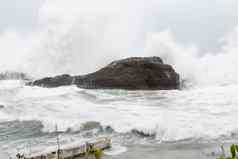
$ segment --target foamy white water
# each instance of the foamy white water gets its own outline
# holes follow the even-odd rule
[[[137,56],[160,56],[164,62],[172,65],[189,87],[190,89],[165,91],[136,91],[114,90],[86,90],[71,86],[55,88],[45,88],[25,86],[22,80],[10,80],[0,81],[0,149],[9,152],[15,152],[29,147],[43,149],[55,145],[55,125],[57,124],[62,133],[62,144],[66,144],[81,140],[103,135],[111,136],[119,147],[118,151],[111,152],[107,154],[120,154],[128,149],[120,146],[126,143],[135,143],[138,139],[140,143],[157,143],[189,141],[191,142],[202,141],[208,142],[212,140],[238,140],[238,106],[238,55],[238,34],[237,23],[231,26],[226,23],[229,16],[234,18],[235,12],[228,12],[235,9],[235,1],[203,1],[195,2],[167,0],[120,0],[116,1],[106,0],[71,1],[59,0],[43,1],[35,20],[36,26],[32,31],[21,32],[8,28],[0,33],[0,72],[10,71],[27,73],[31,77],[36,78],[66,73],[71,74],[80,74],[92,72],[114,60],[126,57]],[[177,29],[178,24],[184,22],[197,24],[202,29],[197,33],[208,38],[209,26],[214,33],[221,36],[213,43],[219,43],[218,47],[211,51],[201,52],[199,44],[184,43],[178,40],[173,32],[181,32],[182,36],[191,32],[190,28],[184,24],[184,28]],[[202,25],[217,18],[219,22],[217,27],[211,21],[212,26]],[[161,23],[168,21],[168,26]],[[193,43],[193,38],[187,40]],[[218,30],[224,27],[224,31]]]
[[[199,88],[195,88],[188,90],[160,91],[136,91],[114,90],[84,90],[73,86],[54,88],[45,88],[25,86],[17,81],[14,88],[11,84],[8,88],[4,81],[5,87],[0,89],[1,94],[1,101],[5,105],[0,110],[1,115],[0,122],[13,121],[40,121],[43,125],[43,132],[55,132],[55,124],[58,124],[60,130],[65,131],[68,129],[75,131],[80,130],[83,123],[94,121],[100,122],[101,125],[111,127],[118,133],[128,133],[135,129],[142,132],[156,136],[155,140],[159,142],[168,141],[174,141],[188,139],[204,139],[209,140],[218,138],[224,136],[228,137],[237,133],[238,128],[237,124],[238,120],[237,116],[238,110],[237,106],[238,102],[237,94],[238,92],[238,85],[233,85]],[[5,92],[6,96],[2,93]]]

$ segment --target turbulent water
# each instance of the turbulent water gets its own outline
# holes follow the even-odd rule
[[[120,0],[116,1],[108,0],[80,0],[74,1],[52,0],[43,2],[35,18],[36,27],[29,31],[23,32],[9,28],[0,33],[0,72],[1,76],[0,85],[0,159],[5,159],[8,154],[2,156],[1,151],[13,155],[18,151],[25,152],[40,151],[56,148],[56,139],[55,126],[57,125],[60,132],[60,142],[62,146],[79,143],[102,136],[110,136],[113,140],[113,149],[107,152],[109,159],[153,159],[159,156],[164,159],[179,158],[191,159],[216,158],[210,154],[218,155],[220,151],[214,149],[214,145],[218,146],[222,143],[232,143],[238,141],[238,96],[238,55],[238,30],[235,24],[228,27],[228,20],[235,21],[236,13],[230,12],[236,10],[237,4],[224,1],[183,1],[179,2],[172,0]],[[186,87],[181,90],[159,91],[92,90],[86,90],[71,86],[55,88],[46,88],[26,86],[22,78],[26,80],[59,74],[80,74],[92,72],[114,60],[133,56],[160,56],[165,63],[172,65],[180,75]],[[201,35],[204,44],[208,38],[216,39],[213,44],[207,42],[207,46],[218,44],[216,50],[207,48],[211,51],[201,51],[198,43],[193,44],[182,42],[175,36],[174,32],[179,32],[183,38],[186,34],[190,38],[196,33]],[[225,28],[229,31],[220,32],[219,28]],[[212,33],[222,35],[218,37],[212,37]],[[189,27],[196,26],[194,30]],[[194,39],[189,39],[190,43]]]
[[[69,144],[77,143],[103,136],[112,136],[114,149],[107,153],[114,156],[127,151],[127,147],[135,145],[147,145],[154,146],[169,143],[200,143],[236,141],[238,138],[238,120],[237,116],[238,112],[238,85],[228,85],[208,87],[202,87],[183,90],[161,91],[136,91],[114,90],[86,90],[71,86],[55,88],[43,88],[26,86],[22,80],[2,80],[0,84],[0,150],[13,154],[18,151],[29,152],[55,148],[56,142],[55,126],[57,123],[60,133],[60,141],[63,146]]]

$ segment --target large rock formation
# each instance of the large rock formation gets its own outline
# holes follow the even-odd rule
[[[93,73],[85,75],[79,76],[62,75],[54,77],[49,77],[34,81],[28,84],[46,87],[55,87],[74,84],[81,88],[94,89],[118,89],[141,90],[150,90],[171,89],[175,89],[179,88],[179,76],[170,65],[164,64],[160,57],[134,57],[125,59],[115,61],[111,63],[105,67]]]

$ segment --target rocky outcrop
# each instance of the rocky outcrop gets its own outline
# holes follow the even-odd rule
[[[125,59],[115,61],[111,63],[105,67],[93,73],[85,75],[79,76],[62,75],[54,77],[49,77],[34,81],[28,84],[46,87],[55,87],[69,85],[74,84],[81,88],[94,89],[117,89],[140,90],[152,90],[171,89],[175,89],[179,88],[179,76],[170,65],[164,64],[160,57],[134,57]]]

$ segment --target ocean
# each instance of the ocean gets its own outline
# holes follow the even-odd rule
[[[80,0],[74,1],[56,0],[33,2],[32,1],[4,1],[0,7],[1,18],[0,29],[0,148],[0,159],[8,159],[9,155],[14,157],[17,152],[25,153],[55,149],[57,145],[56,138],[56,124],[58,128],[61,146],[82,143],[95,138],[108,136],[112,138],[112,149],[105,152],[104,159],[169,159],[173,158],[190,159],[215,159],[222,153],[220,146],[224,144],[227,151],[229,145],[238,141],[238,55],[238,30],[237,15],[238,1],[233,0],[195,1],[182,0],[180,1],[172,0]],[[113,61],[129,57],[144,57],[157,56],[161,58],[165,64],[171,65],[181,78],[182,88],[177,90],[139,91],[115,90],[89,90],[79,88],[73,85],[55,88],[45,88],[26,85],[24,80],[3,76],[4,72],[22,72],[22,78],[37,79],[44,77],[63,74],[78,75],[94,72]]]
[[[0,85],[0,147],[1,151],[13,155],[18,152],[25,152],[25,153],[49,150],[57,147],[55,127],[57,125],[60,137],[60,143],[62,146],[74,143],[84,143],[85,141],[107,136],[112,138],[112,150],[106,151],[106,158],[156,158],[161,155],[165,158],[173,158],[173,155],[188,158],[215,158],[214,156],[221,154],[219,147],[223,144],[227,145],[237,142],[238,136],[238,120],[237,116],[238,110],[238,85],[228,85],[205,87],[201,87],[178,90],[146,91],[106,90],[89,90],[78,88],[75,86],[67,86],[55,88],[46,88],[26,86],[24,81],[20,80],[1,80]]]

